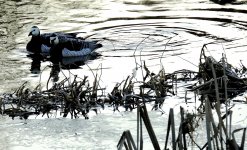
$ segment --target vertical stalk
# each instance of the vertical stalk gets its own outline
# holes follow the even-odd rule
[[[227,115],[228,113],[228,101],[227,86],[227,81],[226,83],[227,78],[225,68],[226,70],[225,65],[227,62],[225,62],[225,58],[223,53],[222,56],[223,70],[224,75],[223,78],[224,86],[225,98],[226,112]],[[226,127],[228,130],[228,117],[226,117]],[[226,132],[226,138],[228,141],[228,132]],[[231,134],[230,132],[229,134]]]
[[[140,106],[139,101],[138,99],[137,108],[137,150],[139,150],[140,144],[140,131],[139,133],[140,130],[140,126],[139,128],[140,123],[139,125],[140,121]]]
[[[220,102],[219,91],[217,79],[216,73],[212,62],[210,62],[211,67],[214,80],[215,87],[216,97],[216,111],[218,116],[219,122],[220,138],[221,149],[223,149],[222,136],[222,129],[224,126],[224,124],[221,117],[220,106]],[[225,128],[225,131],[224,129],[225,133],[227,132]]]
[[[148,132],[150,138],[152,142],[153,146],[155,150],[160,150],[160,147],[157,139],[151,124],[146,108],[145,104],[144,106],[140,107],[140,114],[142,118]]]
[[[170,110],[171,123],[172,133],[172,140],[173,150],[176,150],[176,143],[175,130],[174,116],[174,112],[172,108]]]
[[[176,150],[176,143],[175,128],[174,117],[174,113],[173,108],[170,108],[168,122],[167,133],[166,135],[165,146],[164,150],[168,149],[167,148],[167,145],[169,137],[170,129],[173,131],[171,131],[172,133],[172,149],[175,150]]]
[[[183,137],[182,136],[183,140],[183,145],[184,145],[183,149],[186,150],[187,150],[186,142],[186,138],[185,134],[183,130],[183,126],[182,126],[184,122],[184,110],[181,106],[180,108],[181,118],[181,130]],[[181,142],[182,142],[182,141],[181,140]]]
[[[231,139],[231,132],[232,128],[231,130],[232,126],[231,128],[232,122],[232,110],[230,110],[230,120],[229,125],[230,123],[229,132],[229,139]]]
[[[209,111],[210,104],[209,106],[208,98],[206,96],[205,104],[205,108],[206,112],[205,110],[206,116],[206,124],[207,136],[208,150],[212,150],[211,139],[210,133],[211,127],[210,128],[211,124],[211,121]]]
[[[140,123],[139,121],[140,125],[140,150],[143,150],[143,133],[142,128],[143,130],[142,125],[142,120],[140,115]]]

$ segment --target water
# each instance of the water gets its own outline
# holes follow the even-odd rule
[[[72,74],[86,75],[93,79],[91,69],[101,69],[101,85],[111,91],[116,82],[120,82],[132,73],[133,68],[145,61],[150,70],[156,73],[160,69],[162,64],[167,72],[183,69],[198,70],[199,56],[203,44],[213,42],[218,43],[208,46],[211,55],[219,59],[222,53],[225,52],[229,63],[239,67],[239,61],[243,59],[243,64],[247,65],[246,55],[247,19],[247,8],[245,0],[239,0],[233,4],[219,5],[207,0],[171,0],[167,1],[157,0],[88,0],[84,1],[72,0],[18,0],[8,1],[0,0],[0,41],[1,45],[0,66],[0,92],[6,92],[13,91],[25,81],[29,81],[30,86],[35,85],[40,81],[40,77],[29,72],[31,60],[26,57],[27,53],[25,47],[30,38],[27,36],[31,27],[36,24],[40,29],[42,33],[59,31],[64,32],[82,32],[80,36],[93,35],[89,38],[102,40],[103,47],[97,51],[103,56],[88,62],[79,69],[70,70]],[[89,121],[81,120],[60,119],[28,120],[27,124],[17,120],[12,121],[5,117],[1,118],[1,131],[0,142],[3,149],[97,149],[114,149],[121,134],[124,130],[136,127],[135,113],[112,113],[112,111],[103,111],[100,115],[92,117]],[[158,132],[158,139],[164,143],[165,131],[162,127],[168,117],[156,112],[151,112]],[[50,69],[46,67],[50,62],[44,62],[40,65],[43,70],[41,80],[44,85],[48,77]],[[246,123],[246,119],[236,119],[236,128]],[[176,106],[171,103],[168,98],[167,104],[172,107]],[[246,114],[246,109],[238,113]],[[65,75],[69,73],[64,70]],[[58,127],[59,123],[64,125]]]

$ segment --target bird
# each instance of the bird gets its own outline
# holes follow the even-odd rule
[[[64,57],[70,57],[74,58],[79,57],[89,56],[97,49],[103,46],[101,45],[103,44],[97,43],[100,41],[88,41],[79,39],[69,38],[61,38],[60,36],[56,36],[54,37],[50,37],[50,42],[51,46],[50,53],[50,61],[53,63],[52,68],[50,73],[50,77],[53,77],[53,82],[57,82],[59,78],[58,79],[58,75],[60,71],[60,65]]]
[[[50,42],[50,37],[59,36],[60,39],[64,39],[69,38],[73,39],[74,38],[83,40],[84,39],[76,36],[80,33],[64,33],[60,32],[48,33],[41,34],[40,31],[40,29],[36,26],[32,26],[32,27],[28,35],[28,36],[32,36],[31,40],[28,42],[26,47],[27,51],[34,53],[49,53],[51,45]]]
[[[88,55],[92,53],[97,49],[102,47],[102,44],[98,43],[99,41],[96,40],[96,41],[83,40],[75,38],[66,38],[58,36],[54,36],[56,37],[50,37],[50,42],[51,46],[50,53],[50,58],[52,62],[57,63],[64,57],[77,57],[84,56]]]

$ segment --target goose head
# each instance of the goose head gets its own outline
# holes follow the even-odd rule
[[[27,36],[31,36],[31,35],[36,37],[40,35],[40,31],[38,27],[37,26],[33,26],[30,31],[29,35]]]
[[[50,44],[53,45],[58,45],[59,44],[59,40],[58,36],[53,36],[55,37],[50,37]]]

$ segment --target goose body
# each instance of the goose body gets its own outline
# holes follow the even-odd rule
[[[72,38],[62,38],[59,36],[55,36],[57,37],[51,37],[50,40],[51,46],[49,54],[51,55],[51,61],[52,59],[56,62],[60,61],[63,57],[73,57],[89,55],[97,49],[103,46],[101,45],[103,44],[98,43],[98,41],[90,41]]]
[[[62,41],[66,41],[68,39],[81,39],[77,37],[77,34],[79,33],[59,33],[61,32],[48,33],[40,34],[40,31],[38,27],[37,26],[33,26],[28,36],[32,36],[31,40],[28,42],[26,47],[27,51],[34,53],[49,53],[51,47],[50,40],[51,37],[59,36],[59,39]]]

